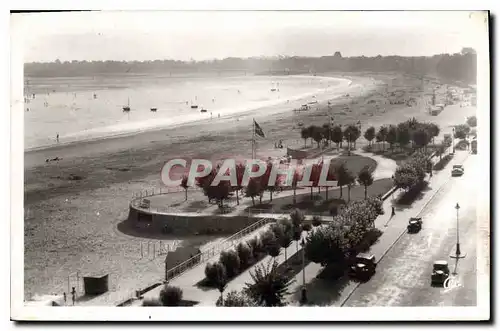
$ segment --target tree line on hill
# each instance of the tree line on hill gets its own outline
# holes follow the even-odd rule
[[[50,77],[89,76],[103,74],[152,74],[191,73],[217,71],[243,71],[251,73],[268,74],[278,74],[282,75],[308,73],[319,73],[332,71],[353,72],[367,71],[378,72],[398,72],[423,76],[436,76],[446,79],[476,84],[477,60],[476,52],[470,48],[463,48],[460,53],[451,54],[441,54],[424,57],[385,56],[367,57],[363,56],[351,57],[344,57],[338,52],[331,56],[314,57],[284,56],[275,57],[229,58],[204,61],[185,61],[169,60],[135,61],[63,61],[25,63],[24,68],[27,77]]]

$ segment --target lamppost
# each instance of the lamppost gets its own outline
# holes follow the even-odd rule
[[[457,229],[457,233],[456,235],[457,239],[455,255],[451,255],[450,257],[458,259],[463,258],[467,255],[465,254],[461,254],[459,238],[459,211],[460,207],[458,203],[458,201],[456,205],[455,204],[456,213]]]
[[[453,131],[452,138],[452,149],[454,155],[455,153],[455,143],[454,145],[455,137],[455,128],[453,128],[452,131]]]
[[[300,303],[302,304],[306,304],[307,302],[307,294],[305,278],[305,246],[306,244],[304,239],[303,237],[300,243],[300,244],[302,248],[302,262],[303,278],[303,282],[301,292],[301,298]]]

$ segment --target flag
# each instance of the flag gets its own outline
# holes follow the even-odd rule
[[[265,138],[265,135],[262,129],[254,119],[254,133],[259,136],[263,138]]]

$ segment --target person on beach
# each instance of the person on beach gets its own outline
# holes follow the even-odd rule
[[[59,133],[56,134],[56,140],[58,144],[59,142]]]
[[[392,207],[391,218],[395,216],[395,209],[393,205]]]
[[[220,113],[218,113],[218,118],[220,118]]]

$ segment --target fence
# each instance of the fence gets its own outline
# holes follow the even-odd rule
[[[172,244],[167,244],[161,241],[154,241],[140,242],[141,259],[146,258],[150,260],[154,260],[155,258],[159,256],[168,254],[168,252],[175,251],[179,245],[179,241],[175,240]]]
[[[259,228],[276,220],[272,218],[263,218],[258,221],[243,229],[221,242],[216,244],[200,253],[172,268],[167,270],[163,279],[150,284],[145,288],[153,288],[157,285],[164,283],[164,281],[169,281],[179,276],[188,270],[202,263],[207,261],[221,252],[234,246],[238,241],[238,240]],[[119,301],[115,306],[124,306],[133,300],[133,298],[129,297]],[[135,293],[144,293],[144,290],[140,290]],[[281,214],[280,217],[284,215],[285,214]]]
[[[163,187],[157,188],[158,189],[153,188],[150,190],[146,190],[138,192],[133,193],[132,198],[135,199],[148,197],[156,195],[164,194],[177,193],[183,192],[185,191],[183,187],[177,186],[179,187],[171,187],[161,188]],[[187,192],[192,191],[201,191],[201,188],[197,187],[189,187]]]

